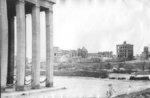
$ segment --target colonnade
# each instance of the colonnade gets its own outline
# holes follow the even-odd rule
[[[36,89],[40,88],[40,34],[43,32],[40,32],[40,11],[44,11],[45,13],[46,25],[45,23],[46,29],[46,50],[45,48],[46,54],[46,87],[52,87],[53,85],[53,4],[55,4],[55,2],[51,0],[4,0],[0,0],[0,47],[0,51],[1,81],[1,91],[5,91],[7,84],[12,84],[14,80],[13,77],[14,73],[15,49],[15,44],[16,44],[14,40],[16,39],[17,40],[16,51],[16,87],[15,87],[17,91],[23,91],[25,86],[25,75],[26,55],[26,26],[25,17],[26,13],[30,13],[32,16],[32,61],[31,76],[33,81],[32,81],[31,85],[32,89]],[[16,26],[17,24],[16,31],[16,35],[17,37],[15,38],[14,29],[14,18],[16,15]],[[13,4],[9,3],[13,1]],[[14,12],[13,11],[12,13],[13,9],[15,9]]]

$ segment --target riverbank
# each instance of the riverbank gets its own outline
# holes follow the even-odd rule
[[[150,98],[150,88],[142,91],[140,91],[131,93],[127,95],[128,94],[119,95],[113,98]]]

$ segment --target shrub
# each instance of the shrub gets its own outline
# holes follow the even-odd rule
[[[142,77],[136,77],[132,76],[131,75],[130,80],[150,80],[149,77],[146,76]]]

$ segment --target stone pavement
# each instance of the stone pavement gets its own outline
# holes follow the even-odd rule
[[[1,93],[1,98],[28,98],[33,95],[33,97],[36,93],[37,94],[41,93],[42,96],[42,93],[53,92],[54,91],[63,90],[66,88],[64,87],[54,87],[50,88],[42,87],[39,89],[30,89],[29,87],[25,87],[25,91],[15,91],[15,88],[9,89],[8,88],[5,92]]]

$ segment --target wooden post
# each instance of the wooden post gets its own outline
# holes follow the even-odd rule
[[[17,74],[16,72],[17,83],[16,88],[17,91],[21,91],[24,90],[24,86],[25,70],[25,5],[24,0],[17,0],[16,5],[16,12],[17,28],[17,52],[16,67],[17,67],[16,70]]]
[[[1,55],[0,59],[0,63],[1,77],[1,91],[5,91],[6,86],[7,72],[8,56],[8,26],[7,11],[7,4],[6,0],[0,0],[0,57]]]
[[[33,81],[31,85],[32,85],[32,89],[38,89],[40,86],[40,7],[38,5],[34,5],[36,6],[33,6],[32,11],[32,77]]]
[[[47,77],[46,82],[46,87],[52,87],[53,85],[53,56],[54,58],[53,49],[53,10],[51,5],[51,8],[46,11],[46,79]]]

